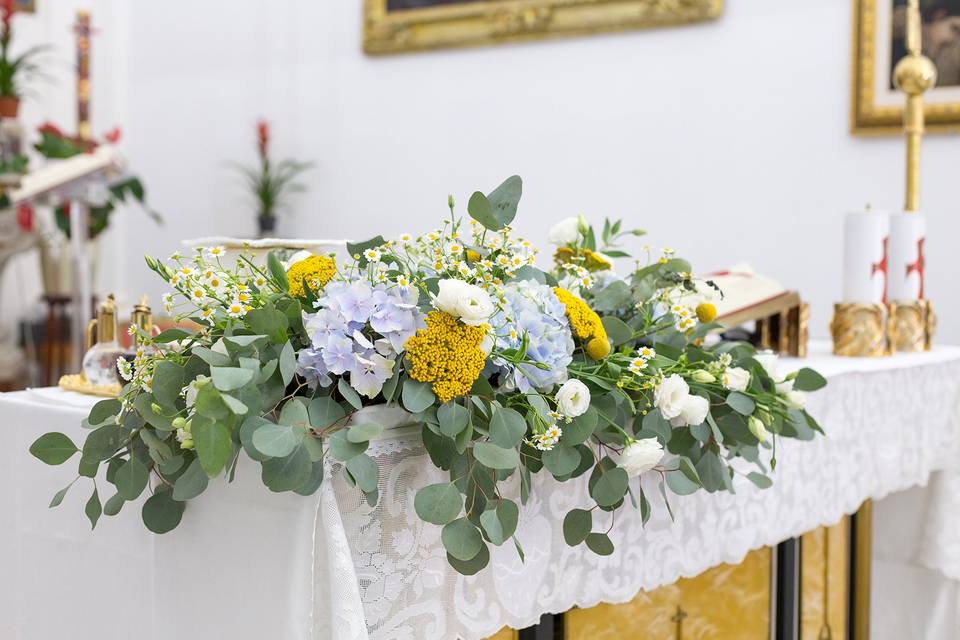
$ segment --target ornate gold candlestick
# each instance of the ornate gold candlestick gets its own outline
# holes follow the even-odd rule
[[[930,349],[936,324],[936,317],[929,301],[923,299],[923,288],[921,284],[918,300],[887,300],[886,308],[879,304],[836,304],[831,326],[835,354],[850,356],[874,356],[885,355],[895,351],[918,351]],[[907,55],[897,63],[893,73],[895,85],[908,96],[904,116],[904,128],[906,143],[906,171],[905,212],[918,214],[920,206],[920,162],[922,138],[925,130],[923,94],[937,83],[937,70],[931,60],[922,54],[922,36],[919,0],[908,0],[906,44]],[[922,238],[916,265],[923,279]]]

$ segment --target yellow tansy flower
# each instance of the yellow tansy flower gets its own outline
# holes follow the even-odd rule
[[[484,368],[486,357],[480,346],[489,328],[484,325],[477,327],[465,325],[446,312],[432,311],[426,318],[427,328],[418,330],[416,334],[408,339],[404,347],[411,363],[410,375],[414,380],[431,383],[432,388],[440,403],[467,394]]]
[[[311,288],[321,289],[336,274],[336,265],[334,259],[328,256],[313,255],[292,265],[287,272],[289,293],[294,296],[301,296],[305,295],[303,283],[306,280]]]
[[[573,332],[577,337],[586,342],[586,352],[592,359],[599,360],[610,354],[611,346],[600,317],[580,298],[568,290],[557,286],[554,291],[560,301],[564,306]]]
[[[717,309],[712,303],[706,302],[698,304],[695,311],[698,318],[702,323],[709,323],[716,319],[717,315]]]

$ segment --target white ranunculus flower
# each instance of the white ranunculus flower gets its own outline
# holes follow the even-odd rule
[[[629,477],[635,477],[654,468],[661,460],[664,454],[662,446],[656,438],[648,438],[634,441],[625,446],[619,457],[618,465],[626,471]]]
[[[791,390],[784,395],[787,404],[791,407],[797,409],[804,409],[807,401],[807,396],[805,392],[796,390]]]
[[[688,426],[695,426],[703,423],[709,411],[709,401],[701,396],[690,394],[684,401],[680,415],[670,420],[671,425],[675,427]]]
[[[556,245],[565,245],[577,242],[579,235],[579,220],[575,217],[568,217],[555,224],[549,231],[547,238],[550,243]]]
[[[670,420],[680,416],[689,393],[689,388],[685,380],[677,374],[672,374],[661,381],[654,391],[654,403],[665,419]]]
[[[722,381],[724,388],[731,391],[745,391],[750,381],[750,372],[744,369],[737,367],[728,367],[723,374]]]
[[[769,436],[769,433],[762,421],[754,416],[750,416],[748,419],[748,429],[761,443],[766,442]]]
[[[555,398],[557,405],[558,411],[566,417],[571,418],[579,416],[586,412],[590,405],[591,395],[589,390],[583,382],[577,379],[570,379],[563,384],[556,394]]]
[[[458,318],[468,325],[478,326],[488,321],[495,309],[488,292],[479,287],[460,280],[452,279],[443,279],[438,284],[439,290],[433,301],[435,307],[439,310]]]

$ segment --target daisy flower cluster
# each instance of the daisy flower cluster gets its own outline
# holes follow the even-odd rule
[[[211,325],[231,319],[241,318],[250,310],[262,306],[265,296],[276,292],[265,272],[253,262],[254,253],[243,253],[232,268],[224,265],[225,248],[221,246],[198,248],[192,257],[187,258],[178,253],[173,254],[167,264],[148,259],[148,264],[170,284],[174,291],[163,295],[164,309],[178,320],[189,318]]]

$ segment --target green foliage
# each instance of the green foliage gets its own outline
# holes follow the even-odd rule
[[[79,451],[70,438],[61,433],[51,432],[41,436],[30,446],[30,453],[40,460],[49,465],[59,465],[64,463],[75,454]]]

